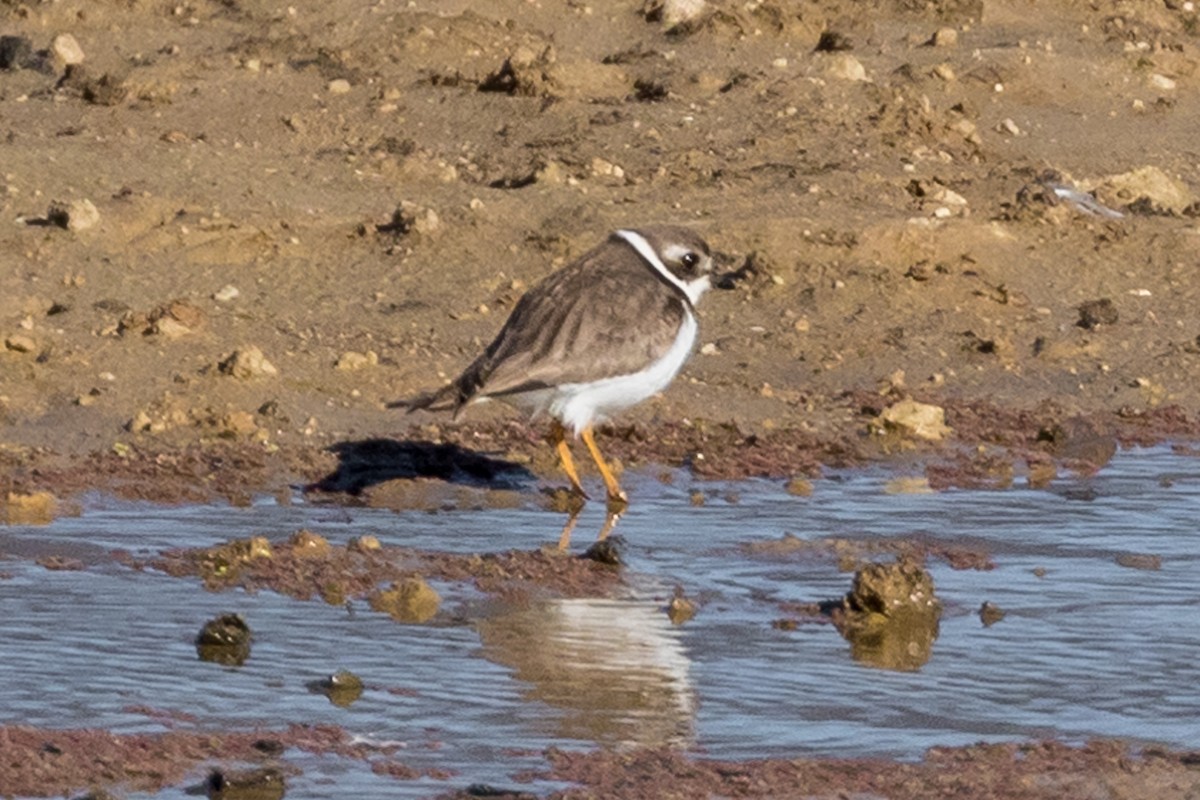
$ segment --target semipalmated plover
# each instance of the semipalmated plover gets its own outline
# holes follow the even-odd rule
[[[619,230],[571,264],[547,276],[520,299],[494,341],[458,378],[438,390],[390,405],[409,409],[453,410],[456,419],[470,403],[496,398],[536,416],[545,413],[553,419],[549,439],[575,492],[586,498],[565,437],[567,429],[582,439],[605,481],[610,509],[624,507],[627,499],[595,443],[592,426],[613,414],[638,403],[666,388],[691,354],[698,333],[695,305],[710,285],[713,262],[708,245],[695,232],[682,227],[665,225]]]

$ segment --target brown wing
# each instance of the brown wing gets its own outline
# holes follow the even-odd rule
[[[496,396],[519,393],[563,383],[592,381],[638,371],[664,355],[674,342],[685,312],[685,302],[671,287],[657,279],[646,264],[623,241],[611,239],[571,265],[545,279],[522,298],[490,347],[456,380],[462,404],[475,395]]]

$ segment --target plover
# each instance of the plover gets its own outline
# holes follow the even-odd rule
[[[545,413],[553,419],[548,437],[575,492],[586,497],[565,436],[568,430],[583,440],[604,481],[610,509],[623,508],[628,500],[595,443],[593,426],[665,389],[691,354],[699,331],[694,306],[710,286],[714,260],[702,237],[687,228],[665,225],[619,230],[571,264],[547,276],[520,299],[493,343],[453,381],[441,389],[390,405],[409,409],[452,410],[456,420],[468,404],[497,398],[536,417]]]

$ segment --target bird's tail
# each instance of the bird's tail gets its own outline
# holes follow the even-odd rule
[[[418,410],[441,411],[453,410],[456,416],[464,404],[461,387],[455,382],[438,389],[423,393],[413,397],[389,402],[386,408],[399,408],[406,409],[409,414]]]

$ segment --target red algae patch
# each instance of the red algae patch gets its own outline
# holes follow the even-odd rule
[[[420,607],[419,613],[408,608],[397,617],[409,621],[425,621],[437,607],[436,595],[403,587],[418,587],[430,580],[473,583],[480,591],[502,595],[544,595],[562,597],[605,596],[621,583],[618,569],[549,549],[478,554],[456,554],[382,546],[372,540],[367,547],[360,538],[343,546],[332,546],[322,538],[303,530],[285,544],[272,547],[261,537],[235,540],[209,548],[172,549],[146,561],[132,561],[131,566],[156,569],[176,577],[199,577],[207,588],[215,591],[236,588],[252,591],[268,589],[303,601],[318,598],[336,606],[352,599],[367,599],[389,613],[397,598],[411,595]]]
[[[118,734],[98,729],[54,730],[21,726],[0,726],[0,796],[53,797],[100,786],[140,792],[155,792],[196,777],[202,765],[223,762],[269,764],[278,755],[292,748],[320,755],[333,755],[364,761],[384,752],[352,741],[352,736],[338,725],[293,725],[281,730],[246,732],[196,731],[173,731],[151,734]],[[300,772],[290,765],[283,767],[285,772]]]
[[[801,797],[885,797],[891,800],[928,800],[932,798],[989,798],[993,800],[1081,800],[1102,796],[1116,800],[1186,800],[1200,790],[1200,770],[1196,770],[1197,754],[1162,751],[1133,752],[1124,742],[1098,741],[1079,748],[1053,742],[988,745],[931,749],[920,763],[900,763],[883,759],[794,758],[735,761],[699,759],[672,750],[642,750],[630,753],[547,751],[551,769],[518,777],[572,782],[577,786],[547,795],[550,800],[578,800],[601,797],[611,800],[649,800],[666,797],[796,798]]]

